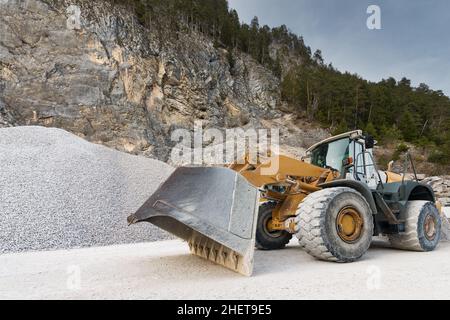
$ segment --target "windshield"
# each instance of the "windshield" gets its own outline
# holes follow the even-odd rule
[[[311,164],[324,168],[330,168],[334,169],[338,171],[342,171],[343,160],[349,157],[349,138],[339,140],[335,141],[328,144],[321,145],[319,146],[311,152]]]

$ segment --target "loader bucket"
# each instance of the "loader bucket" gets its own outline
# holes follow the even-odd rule
[[[247,276],[252,275],[256,225],[258,213],[259,191],[251,185],[239,174],[232,170],[225,168],[186,168],[178,168],[147,201],[136,213],[128,218],[130,224],[147,221],[188,242],[191,253],[212,261]]]

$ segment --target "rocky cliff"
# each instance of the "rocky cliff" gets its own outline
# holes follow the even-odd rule
[[[285,115],[279,89],[279,79],[247,55],[233,51],[233,61],[230,65],[230,53],[214,44],[211,39],[192,31],[179,32],[168,37],[163,42],[154,30],[143,27],[129,9],[104,1],[75,1],[2,0],[1,6],[0,26],[0,126],[15,125],[39,125],[64,128],[92,142],[99,143],[132,153],[138,153],[167,160],[170,148],[174,144],[170,140],[170,133],[177,128],[193,128],[194,119],[203,120],[206,127],[226,128],[251,126],[256,127],[270,126]],[[316,129],[313,134],[306,135],[305,145],[326,136],[326,132]],[[303,134],[302,129],[294,128],[295,133]],[[292,143],[297,146],[299,138]]]
[[[248,55],[237,51],[229,52],[217,45],[209,38],[190,29],[162,36],[156,29],[143,27],[131,10],[119,5],[112,5],[111,1],[63,0],[54,1],[24,0],[0,0],[0,127],[23,125],[35,125],[64,128],[90,141],[131,153],[140,154],[168,161],[171,148],[175,143],[170,138],[173,131],[179,128],[193,129],[195,120],[202,120],[205,127],[226,128],[281,128],[281,143],[283,152],[300,157],[304,148],[326,137],[327,132],[286,112],[287,108],[281,99],[279,78]],[[299,57],[289,52],[289,47],[275,42],[270,45],[270,56],[274,59],[281,57],[281,74],[285,75],[290,67],[303,63]],[[429,181],[445,204],[449,204],[448,179],[433,178]]]

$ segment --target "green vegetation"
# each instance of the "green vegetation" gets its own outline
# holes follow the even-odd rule
[[[271,69],[276,75],[281,76],[281,67],[278,59],[272,59],[269,54],[269,46],[274,41],[287,45],[292,52],[306,61],[311,60],[311,49],[305,46],[302,38],[288,31],[287,27],[283,26],[271,29],[267,25],[261,26],[257,17],[253,18],[250,24],[241,23],[238,14],[235,10],[230,9],[226,0],[110,0],[111,2],[125,6],[129,9],[134,10],[140,22],[144,25],[152,28],[157,27],[162,40],[174,33],[169,31],[196,31],[207,35],[212,38],[217,46],[228,49],[231,54],[236,49],[249,54],[260,63]],[[233,61],[232,55],[228,60]]]
[[[392,160],[397,161],[401,158],[401,155],[409,151],[409,147],[405,144],[404,143],[400,143],[395,150],[392,156]]]
[[[334,129],[334,133],[339,133],[350,129],[363,128],[372,134],[383,143],[389,143],[401,140],[413,143],[419,146],[437,150],[430,159],[434,161],[439,158],[439,164],[450,164],[450,99],[440,91],[431,90],[427,85],[423,84],[416,88],[411,86],[410,80],[404,78],[398,82],[392,78],[375,83],[367,81],[356,75],[339,72],[331,66],[326,66],[322,63],[303,64],[291,72],[282,80],[282,93],[285,100],[296,106],[299,111],[304,113],[312,120],[316,120]]]
[[[411,81],[405,78],[398,81],[390,77],[377,83],[370,82],[354,74],[340,72],[331,65],[325,65],[320,49],[313,53],[304,43],[303,38],[291,33],[286,26],[271,28],[259,25],[257,16],[248,24],[241,24],[237,12],[230,9],[226,0],[110,0],[133,9],[142,24],[149,27],[158,28],[161,40],[171,34],[191,30],[205,34],[213,39],[216,46],[229,49],[228,59],[232,70],[234,62],[233,51],[238,50],[247,53],[281,77],[280,57],[269,56],[269,45],[275,41],[283,46],[303,64],[294,67],[281,79],[282,97],[295,111],[308,117],[310,121],[316,121],[338,133],[358,128],[362,128],[374,135],[381,143],[388,144],[400,141],[410,142],[433,151],[429,160],[441,164],[450,164],[450,99],[441,92],[432,90],[425,84],[415,87],[411,86]]]

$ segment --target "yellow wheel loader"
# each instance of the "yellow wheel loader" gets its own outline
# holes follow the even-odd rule
[[[325,140],[309,148],[305,159],[299,160],[284,156],[274,156],[265,162],[254,165],[248,163],[231,165],[226,168],[197,168],[183,167],[176,170],[145,203],[136,213],[128,217],[129,224],[147,221],[187,241],[191,252],[242,274],[251,275],[253,268],[254,247],[263,250],[283,249],[294,234],[299,240],[300,246],[311,255],[318,259],[339,262],[352,262],[362,257],[369,247],[373,236],[387,235],[394,247],[407,250],[422,251],[434,251],[440,240],[441,218],[433,191],[429,186],[419,183],[417,179],[409,180],[403,175],[377,170],[372,153],[375,142],[370,136],[363,135],[362,131],[352,131]]]

